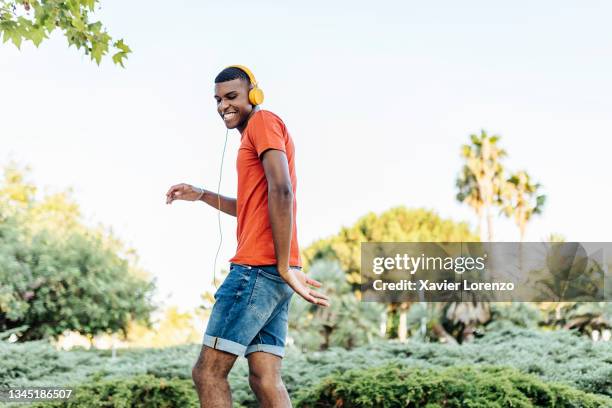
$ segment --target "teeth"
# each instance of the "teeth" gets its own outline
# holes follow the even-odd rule
[[[234,112],[229,112],[231,113],[225,113],[223,117],[224,119],[228,119],[232,118],[235,114]]]

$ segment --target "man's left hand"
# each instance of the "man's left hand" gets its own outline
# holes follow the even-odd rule
[[[284,272],[279,271],[282,278],[291,286],[294,291],[307,301],[311,303],[325,307],[329,307],[329,298],[325,295],[310,288],[308,285],[313,286],[318,288],[322,286],[320,282],[314,279],[307,277],[300,269],[290,268]]]

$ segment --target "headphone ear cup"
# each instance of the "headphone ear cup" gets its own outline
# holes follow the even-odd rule
[[[259,105],[263,103],[264,99],[264,95],[263,91],[259,88],[258,87],[254,87],[254,88],[250,90],[248,95],[250,103],[254,105]]]

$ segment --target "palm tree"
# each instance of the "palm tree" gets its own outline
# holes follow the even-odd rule
[[[493,242],[493,214],[491,207],[502,204],[502,193],[505,186],[504,173],[504,168],[500,160],[507,156],[506,151],[500,148],[497,143],[501,137],[497,135],[489,136],[485,130],[481,130],[480,135],[470,134],[471,144],[462,145],[461,152],[464,163],[456,183],[458,190],[456,197],[458,201],[466,203],[474,209],[478,217],[481,242]],[[491,317],[490,306],[489,302],[451,302],[444,306],[444,318],[448,330],[460,343],[473,338],[478,326],[489,321]],[[485,219],[487,224],[487,235],[484,227]]]
[[[533,215],[541,214],[546,200],[546,196],[538,193],[542,184],[532,182],[529,175],[526,171],[520,171],[511,175],[506,181],[506,185],[502,192],[503,200],[503,211],[506,216],[510,217],[514,217],[515,222],[519,229],[520,233],[520,241],[523,242],[527,224],[531,219]]]
[[[496,135],[490,136],[482,129],[480,135],[470,134],[471,144],[462,145],[461,154],[465,162],[456,182],[458,190],[456,197],[458,201],[466,203],[474,209],[478,216],[481,242],[493,241],[493,215],[490,207],[501,204],[501,195],[505,182],[503,178],[504,169],[500,160],[507,156],[506,151],[500,148],[497,144],[500,137]],[[487,223],[487,235],[484,231],[485,218]]]

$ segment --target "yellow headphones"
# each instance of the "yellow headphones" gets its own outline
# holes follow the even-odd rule
[[[249,100],[252,105],[259,105],[263,103],[264,99],[264,95],[263,91],[259,88],[256,80],[253,74],[247,67],[240,65],[233,65],[226,67],[228,68],[232,67],[237,68],[245,72],[249,78],[250,83],[253,87],[250,90],[248,96]]]

